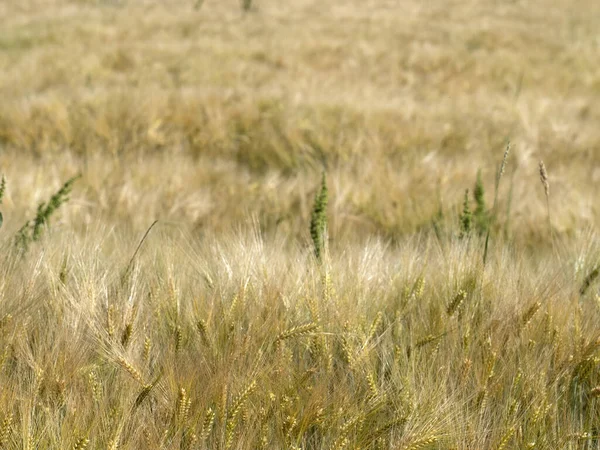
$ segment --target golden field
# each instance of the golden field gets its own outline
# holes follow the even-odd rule
[[[0,449],[594,449],[600,448],[600,256],[598,186],[600,179],[600,3],[589,0],[340,1],[250,2],[204,0],[5,0],[0,3],[0,172],[6,176],[0,237]],[[314,257],[309,225],[323,171],[328,184],[327,241],[321,261]],[[25,248],[17,237],[65,181],[80,173],[69,196]],[[464,232],[463,200],[467,188],[472,212],[477,208],[472,193],[480,170],[487,217],[483,232],[475,214],[471,232]],[[549,191],[540,180],[539,162],[544,160]]]

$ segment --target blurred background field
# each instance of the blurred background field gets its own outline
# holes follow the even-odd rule
[[[155,217],[205,230],[228,229],[253,214],[265,230],[278,228],[294,235],[302,234],[321,171],[326,167],[332,193],[330,235],[334,239],[377,234],[394,239],[430,226],[440,209],[454,221],[465,189],[472,188],[480,168],[490,204],[496,170],[508,138],[514,143],[500,200],[505,211],[512,183],[510,230],[518,240],[545,239],[545,201],[538,181],[537,162],[544,159],[552,181],[553,224],[559,234],[598,224],[597,184],[600,180],[600,132],[598,128],[600,84],[598,20],[600,5],[592,1],[367,1],[323,2],[304,0],[286,3],[256,0],[245,14],[237,1],[94,1],[6,1],[0,5],[0,165],[13,184],[6,201],[7,227],[16,226],[47,195],[75,172],[85,174],[66,219],[80,224],[101,219],[143,230]]]
[[[397,449],[407,450],[600,449],[600,241],[596,232],[600,223],[600,2],[589,0],[301,0],[286,2],[271,0],[0,0],[0,173],[6,177],[0,234],[0,448],[28,449]],[[70,196],[41,228],[41,237],[24,248],[15,237],[65,181],[80,173]],[[327,248],[315,259],[308,226],[323,172],[328,186]],[[487,216],[483,232],[477,214],[474,190],[482,194]],[[496,177],[509,140],[511,144],[494,209]],[[465,231],[464,199],[467,188],[474,230]],[[540,159],[547,169],[549,198],[540,179]],[[479,172],[483,187],[474,189]]]

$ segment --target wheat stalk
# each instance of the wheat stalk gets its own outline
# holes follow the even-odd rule
[[[495,221],[497,217],[497,206],[500,182],[505,170],[511,146],[510,141],[508,141],[506,146],[500,168],[498,172],[496,177],[495,184],[494,201],[492,209],[492,219]],[[483,264],[485,265],[487,261],[489,242],[491,231],[491,226],[487,229],[486,237],[484,247]]]

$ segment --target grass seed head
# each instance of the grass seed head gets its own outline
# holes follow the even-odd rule
[[[545,192],[546,197],[549,197],[550,188],[548,176],[546,168],[542,160],[539,163],[539,167],[540,179],[543,185]]]

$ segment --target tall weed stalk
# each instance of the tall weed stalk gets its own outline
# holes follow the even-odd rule
[[[505,150],[502,162],[496,176],[495,185],[494,201],[492,211],[492,220],[494,221],[496,218],[497,208],[497,204],[499,188],[500,181],[504,173],[510,149],[510,141],[508,141]],[[483,264],[486,265],[489,246],[489,242],[491,231],[491,225],[487,230],[484,248],[483,260]]]

